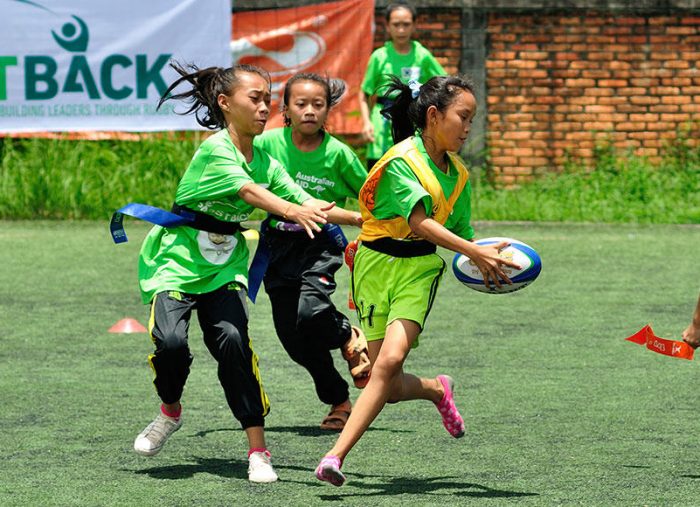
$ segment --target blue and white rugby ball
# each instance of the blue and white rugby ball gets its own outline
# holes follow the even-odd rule
[[[493,237],[482,239],[474,242],[478,245],[487,245],[496,244],[505,241],[511,245],[501,250],[501,257],[513,261],[522,268],[518,269],[502,265],[501,268],[513,283],[509,284],[502,282],[500,288],[496,287],[492,280],[490,280],[490,289],[485,286],[481,270],[467,256],[460,254],[455,254],[452,264],[453,273],[459,281],[468,287],[480,292],[495,294],[509,293],[522,289],[534,281],[541,272],[541,258],[533,248],[522,242],[511,238]]]

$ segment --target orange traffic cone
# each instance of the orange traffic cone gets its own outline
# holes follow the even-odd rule
[[[111,333],[143,333],[147,332],[147,329],[135,319],[131,318],[125,318],[120,320],[107,330]]]

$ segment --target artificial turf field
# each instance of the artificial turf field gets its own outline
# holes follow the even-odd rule
[[[518,238],[537,248],[543,259],[543,273],[532,286],[511,295],[481,295],[462,286],[447,272],[419,347],[410,354],[405,369],[425,376],[449,372],[457,382],[456,399],[468,425],[466,437],[454,441],[442,428],[437,410],[425,401],[388,406],[346,460],[347,484],[339,489],[318,481],[311,475],[320,457],[332,444],[336,435],[316,429],[326,409],[317,399],[307,374],[287,357],[273,332],[267,297],[251,308],[251,331],[272,409],[266,421],[268,444],[281,481],[270,485],[248,484],[245,437],[225,404],[213,361],[206,351],[194,319],[190,341],[195,359],[184,397],[184,424],[157,458],[144,458],[132,452],[133,437],[155,416],[158,405],[146,357],[152,347],[147,334],[109,334],[106,329],[126,315],[146,323],[147,308],[139,303],[136,278],[137,251],[147,228],[138,222],[127,222],[128,244],[112,245],[106,223],[0,222],[0,505],[162,506],[166,505],[305,506],[326,505],[700,505],[700,371],[697,363],[657,355],[623,339],[650,322],[659,336],[678,339],[691,318],[700,287],[700,226],[477,224],[478,237],[498,235]],[[339,273],[338,305],[346,305],[348,270]],[[337,366],[346,372],[338,353]]]

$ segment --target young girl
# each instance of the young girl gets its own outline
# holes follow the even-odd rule
[[[412,38],[415,27],[416,10],[404,1],[389,3],[385,13],[386,29],[390,38],[383,46],[375,50],[370,57],[359,95],[361,116],[363,121],[363,139],[368,143],[366,153],[368,168],[372,168],[377,161],[392,145],[391,128],[388,122],[380,113],[381,109],[390,105],[391,100],[386,97],[385,89],[390,75],[400,78],[403,83],[407,83],[411,80],[425,82],[432,77],[446,74],[443,68],[426,48]]]
[[[329,235],[320,235],[311,241],[302,231],[295,231],[277,215],[269,218],[264,238],[272,255],[263,281],[271,301],[274,323],[279,338],[291,358],[306,369],[312,377],[318,397],[323,402],[331,406],[329,414],[322,420],[321,429],[336,430],[343,428],[351,409],[348,385],[334,366],[331,350],[340,348],[348,361],[355,385],[363,388],[367,381],[370,367],[365,339],[359,328],[352,327],[347,317],[337,310],[330,297],[336,290],[334,275],[342,264],[342,250]],[[312,196],[343,207],[348,196],[356,198],[367,174],[362,164],[350,148],[323,130],[329,110],[339,101],[345,90],[344,82],[326,79],[312,73],[299,73],[288,80],[283,92],[283,111],[286,127],[268,131],[256,138],[255,143],[282,163],[291,176]],[[361,225],[360,214],[353,211],[349,225]]]
[[[513,263],[500,258],[499,251],[506,243],[485,247],[472,243],[473,230],[470,224],[470,192],[467,169],[455,154],[466,140],[476,108],[472,85],[461,77],[433,77],[422,86],[412,82],[409,87],[394,77],[389,88],[394,95],[394,105],[386,112],[391,117],[393,138],[398,142],[374,166],[361,190],[359,199],[363,220],[360,245],[355,257],[352,285],[354,298],[361,324],[369,342],[370,359],[373,365],[369,383],[361,394],[345,427],[336,443],[316,468],[316,478],[340,487],[346,479],[340,469],[344,458],[386,404],[423,398],[436,404],[445,427],[452,436],[458,438],[464,434],[464,423],[453,401],[454,382],[447,374],[427,379],[403,372],[403,364],[411,348],[415,347],[435,298],[436,289],[446,264],[436,252],[436,245],[467,255],[477,264],[488,283],[510,282],[500,265],[517,266]]]
[[[226,69],[213,67],[200,70],[193,66],[186,69],[177,64],[170,64],[182,77],[169,86],[158,106],[171,99],[191,101],[188,113],[195,112],[198,123],[208,128],[221,130],[204,141],[194,155],[178,186],[172,211],[195,220],[186,226],[172,227],[155,226],[144,240],[139,259],[139,281],[143,302],[151,304],[149,330],[156,350],[148,359],[155,374],[154,384],[162,403],[158,415],[135,440],[134,449],[139,454],[151,456],[159,452],[171,434],[181,427],[181,398],[192,360],[187,341],[192,310],[196,309],[206,346],[218,363],[218,376],[230,408],[246,433],[249,445],[249,481],[270,482],[277,480],[264,439],[264,416],[269,412],[269,401],[262,385],[257,358],[248,335],[248,317],[246,301],[248,251],[240,226],[256,206],[298,224],[312,237],[331,215],[331,205],[313,199],[293,182],[278,162],[253,145],[253,138],[262,132],[269,116],[270,84],[267,72],[253,66],[239,65]],[[191,85],[189,91],[174,93],[177,86]]]

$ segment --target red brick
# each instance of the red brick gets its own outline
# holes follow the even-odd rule
[[[679,18],[675,17],[663,16],[653,16],[648,18],[649,25],[677,25],[679,22]]]
[[[685,69],[690,68],[690,63],[686,61],[682,60],[670,60],[664,62],[664,67],[666,68],[681,69]]]
[[[675,128],[676,126],[675,124],[668,122],[651,122],[647,124],[647,129],[650,130],[670,130]]]
[[[658,139],[659,135],[658,132],[632,132],[626,135],[628,136],[628,137],[633,139],[646,140]]]
[[[632,68],[632,64],[631,64],[627,62],[616,61],[612,61],[606,66],[609,68],[615,70],[624,70]]]
[[[641,122],[621,122],[616,125],[616,130],[627,131],[641,131],[645,130],[645,124]]]
[[[583,127],[584,129],[589,130],[601,131],[602,130],[613,130],[613,122],[592,121],[594,122],[584,122]]]
[[[660,98],[655,96],[633,96],[629,99],[632,104],[648,105],[660,103]]]
[[[614,106],[610,105],[591,104],[593,105],[588,105],[584,107],[585,112],[590,113],[613,113],[615,110]]]
[[[537,67],[537,61],[527,60],[513,59],[515,60],[510,60],[506,62],[506,66],[510,68],[527,69],[533,69]]]
[[[616,42],[620,44],[625,44],[638,45],[647,43],[647,37],[644,35],[622,35],[615,38]]]
[[[689,95],[694,94],[687,88],[691,88],[692,82],[691,78],[665,78],[661,80],[661,84],[665,86],[681,87],[685,88],[683,90],[684,94]]]
[[[627,80],[617,79],[600,79],[597,84],[602,87],[619,88],[628,86]]]
[[[617,96],[601,97],[598,99],[597,103],[601,105],[616,105],[626,104],[629,102],[629,98],[624,96],[619,96],[615,95]]]
[[[491,156],[491,163],[496,166],[515,165],[517,162],[517,158],[512,156],[507,156],[497,157]]]
[[[629,87],[625,88],[620,88],[615,91],[619,95],[624,96],[643,95],[647,93],[647,88],[637,87]]]
[[[686,25],[700,25],[700,16],[696,17],[684,17],[680,19],[681,24]]]
[[[630,121],[635,122],[655,122],[659,120],[659,114],[647,113],[645,114],[630,114],[629,117]]]
[[[649,112],[664,113],[672,113],[680,110],[679,105],[654,105],[649,108]],[[688,110],[692,106],[688,106],[690,105],[682,107],[684,111]]]
[[[666,26],[666,33],[670,34],[687,35],[693,35],[697,33],[697,29],[692,26]]]
[[[598,79],[601,78],[607,78],[611,77],[611,72],[608,70],[599,69],[597,70],[583,70],[581,73],[581,77],[586,78]]]
[[[660,120],[662,121],[680,123],[687,122],[691,120],[691,115],[686,112],[681,113],[667,113],[661,114]]]
[[[636,87],[643,87],[658,86],[660,83],[659,79],[651,78],[632,78],[629,83]]]
[[[670,47],[676,46],[680,41],[680,36],[676,35],[653,35],[649,37],[649,43],[653,45],[662,44],[666,44]]]
[[[611,96],[615,93],[612,89],[598,88],[588,88],[590,89],[586,89],[586,91],[585,95],[605,97]]]
[[[666,95],[661,97],[661,104],[672,104],[683,105],[692,103],[692,98],[690,96],[682,95]]]
[[[595,80],[591,79],[566,79],[565,83],[567,87],[592,87],[596,85]]]
[[[547,52],[537,51],[520,51],[519,57],[524,60],[542,60],[546,59],[549,55]]]
[[[617,55],[618,59],[626,61],[643,61],[647,59],[647,54],[643,53],[635,52],[631,52],[627,53],[622,53]]]
[[[542,166],[548,164],[548,160],[543,157],[519,157],[519,163],[526,166]]]
[[[646,23],[646,19],[642,17],[618,17],[616,16],[613,20],[613,24],[618,25],[643,25]]]
[[[605,60],[609,61],[615,59],[615,55],[611,52],[607,51],[603,51],[599,52],[590,52],[587,57],[591,60]]]

